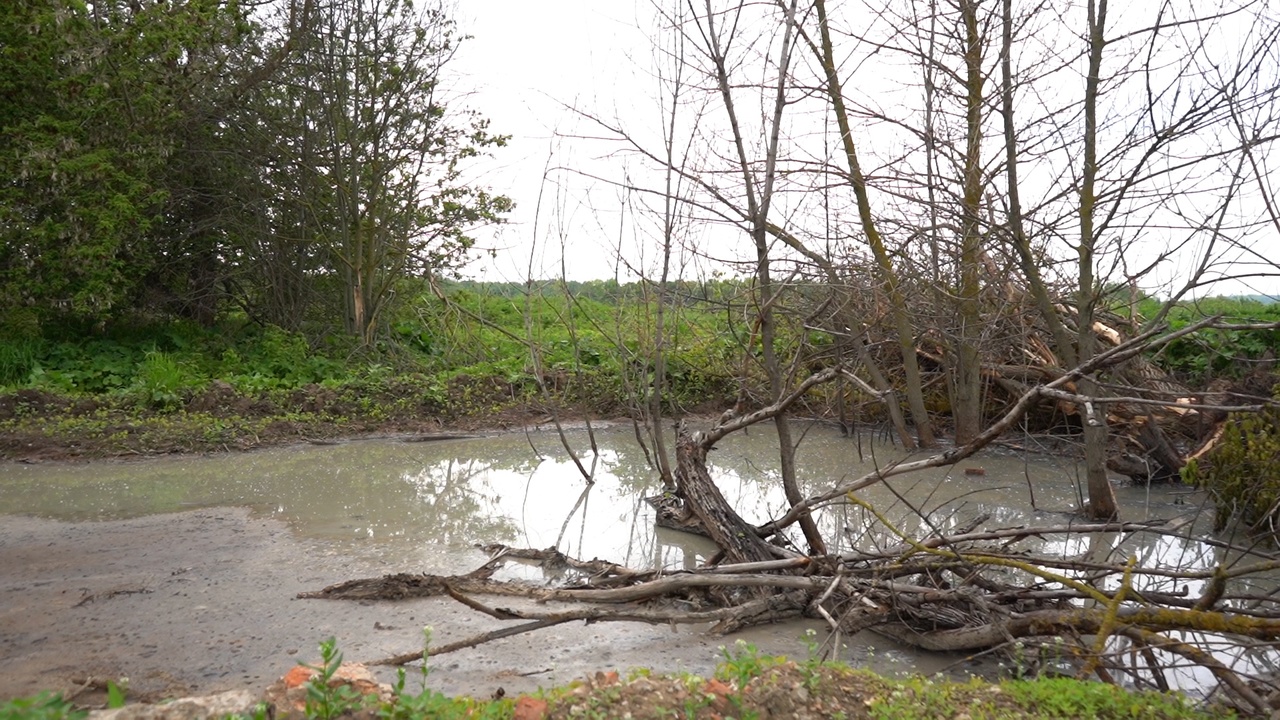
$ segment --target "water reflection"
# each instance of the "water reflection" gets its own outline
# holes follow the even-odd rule
[[[476,439],[434,442],[362,441],[333,446],[294,447],[236,455],[151,459],[143,461],[0,466],[0,512],[37,515],[69,520],[110,519],[225,505],[247,506],[287,521],[299,535],[331,544],[335,551],[357,553],[390,565],[433,572],[466,570],[482,559],[474,544],[500,543],[537,548],[555,547],[574,556],[608,559],[635,567],[685,567],[711,553],[702,541],[677,532],[655,532],[652,509],[640,499],[658,491],[657,481],[628,427],[596,432],[600,455],[592,459],[584,432],[569,437],[593,472],[595,483],[588,486],[554,433],[508,434]],[[987,527],[1057,523],[1079,500],[1075,463],[1045,456],[992,452],[956,467],[900,477],[861,493],[893,526],[910,535],[952,531],[988,514]],[[727,438],[709,457],[713,478],[730,503],[750,522],[765,522],[787,509],[778,478],[775,437],[764,427]],[[864,438],[850,441],[833,429],[815,424],[801,434],[798,478],[804,491],[813,493],[904,458],[899,449]],[[817,522],[839,551],[891,547],[900,539],[862,509],[839,503],[820,511]],[[1111,557],[1141,551],[1144,562],[1211,565],[1214,556],[1193,542],[1137,535],[1106,549]],[[1126,519],[1185,514],[1161,492],[1129,487],[1121,492]],[[1073,557],[1100,539],[1050,537],[1039,552]]]
[[[628,427],[598,431],[599,457],[591,457],[585,433],[569,436],[595,479],[588,485],[554,433],[508,434],[476,439],[433,442],[364,441],[339,445],[284,448],[237,455],[149,459],[144,461],[0,466],[0,513],[34,515],[75,521],[120,518],[226,505],[246,506],[287,522],[297,534],[335,553],[372,560],[390,571],[467,572],[486,559],[475,545],[497,543],[536,548],[555,547],[575,557],[606,559],[633,567],[687,569],[707,560],[716,549],[704,538],[654,527],[653,509],[641,498],[659,492],[659,484]],[[1061,458],[996,450],[957,466],[901,476],[859,494],[889,525],[857,505],[842,501],[822,509],[816,519],[836,552],[885,550],[900,545],[899,532],[914,536],[954,532],[987,515],[983,528],[1060,525],[1082,522],[1069,512],[1079,504],[1081,479],[1076,463]],[[1182,519],[1184,537],[1145,533],[1029,536],[1015,548],[1041,558],[1121,565],[1132,556],[1145,568],[1209,572],[1220,563],[1242,562],[1240,556],[1208,541],[1210,515],[1173,488],[1122,487],[1117,494],[1125,520]],[[777,470],[776,436],[763,427],[726,439],[709,457],[711,476],[731,504],[750,522],[762,523],[786,510]],[[903,459],[900,449],[865,438],[847,439],[831,428],[813,424],[800,435],[798,463],[801,490],[812,494]],[[1199,597],[1207,581],[1152,574],[1139,576],[1134,590]],[[1249,672],[1274,673],[1275,656],[1221,643],[1220,657]],[[1277,591],[1273,575],[1232,584],[1235,595],[1267,596]],[[1199,668],[1170,669],[1182,688],[1210,681]],[[1242,607],[1257,601],[1244,597],[1227,601]],[[1183,635],[1189,641],[1218,643],[1216,639]],[[1112,649],[1122,654],[1132,649],[1121,640]],[[1107,589],[1117,588],[1117,575],[1102,582]],[[541,571],[525,568],[512,571],[532,576]]]

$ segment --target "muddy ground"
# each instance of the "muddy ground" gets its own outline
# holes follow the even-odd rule
[[[49,689],[71,694],[88,683],[127,677],[130,699],[148,700],[241,688],[262,689],[300,661],[316,662],[318,641],[334,635],[349,661],[370,661],[420,648],[422,625],[433,625],[436,645],[461,639],[502,625],[443,598],[371,604],[295,599],[296,594],[350,578],[411,569],[369,567],[294,538],[284,523],[253,516],[247,509],[221,508],[119,521],[71,523],[16,516],[0,516],[0,701]],[[647,667],[660,671],[711,672],[720,656],[717,648],[743,637],[767,651],[803,656],[802,625],[759,628],[725,639],[696,628],[673,629],[631,624],[555,627],[433,659],[430,685],[446,693],[488,697],[501,687],[508,694],[558,684],[605,669]]]

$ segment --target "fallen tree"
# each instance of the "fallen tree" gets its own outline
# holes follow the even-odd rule
[[[605,561],[572,559],[555,550],[523,550],[489,545],[490,561],[469,574],[450,577],[404,574],[353,580],[301,595],[307,598],[370,601],[446,595],[476,611],[515,624],[432,649],[436,655],[567,622],[626,622],[711,624],[716,633],[801,616],[823,619],[833,639],[868,628],[921,649],[976,654],[996,651],[1022,654],[1049,647],[1079,674],[1094,674],[1105,681],[1168,689],[1168,674],[1191,664],[1209,671],[1232,701],[1253,712],[1267,712],[1272,694],[1280,698],[1280,685],[1251,675],[1245,667],[1206,647],[1229,643],[1237,653],[1263,652],[1280,639],[1280,611],[1270,578],[1280,574],[1280,555],[1255,546],[1240,547],[1223,540],[1206,540],[1225,551],[1214,566],[1188,569],[1114,556],[1114,537],[1147,536],[1196,541],[1186,517],[1156,522],[1067,522],[1014,528],[980,528],[982,519],[954,531],[913,538],[860,496],[860,490],[921,469],[953,465],[986,447],[1042,402],[1146,404],[1127,397],[1093,398],[1079,395],[1074,385],[1080,378],[1111,368],[1214,321],[1210,319],[1174,332],[1153,330],[1117,344],[1075,368],[1027,389],[1000,417],[966,445],[888,465],[795,502],[778,517],[757,527],[744,520],[718,490],[707,469],[707,453],[728,435],[784,413],[814,387],[853,371],[844,365],[815,372],[778,401],[749,413],[728,415],[701,431],[684,420],[677,425],[675,487],[661,497],[662,514],[711,538],[722,551],[703,567],[681,572],[629,568]],[[835,554],[805,555],[781,539],[801,518],[836,503],[859,508],[879,532],[897,539],[894,547],[857,549]],[[511,561],[535,563],[565,581],[553,587],[492,580],[496,569]],[[1050,538],[1087,538],[1082,553],[1040,553],[1032,544]],[[535,607],[482,603],[481,595],[533,600]],[[382,664],[405,664],[422,658],[421,649],[379,660]]]

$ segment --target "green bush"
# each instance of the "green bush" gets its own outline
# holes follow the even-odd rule
[[[1221,438],[1211,451],[1200,460],[1189,463],[1183,471],[1184,480],[1207,487],[1217,506],[1215,524],[1219,530],[1234,518],[1242,522],[1252,531],[1265,531],[1275,535],[1280,531],[1280,408],[1274,406],[1257,413],[1234,415],[1228,419]]]
[[[1280,354],[1280,330],[1225,330],[1207,329],[1172,341],[1156,355],[1157,362],[1165,369],[1180,375],[1193,384],[1203,384],[1216,377],[1239,377],[1247,373],[1269,354],[1273,357]],[[1221,315],[1226,322],[1242,324],[1280,322],[1280,303],[1266,304],[1254,299],[1232,298],[1208,298],[1180,304],[1171,309],[1167,317],[1170,327],[1176,330],[1210,316]],[[1161,305],[1158,301],[1147,299],[1139,307],[1144,317],[1153,317]]]
[[[151,350],[146,354],[134,373],[133,389],[143,405],[160,409],[174,409],[182,403],[186,394],[202,388],[208,382],[170,354],[156,350]]]

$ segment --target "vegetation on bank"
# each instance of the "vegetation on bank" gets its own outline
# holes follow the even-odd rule
[[[1173,340],[1156,354],[1156,360],[1161,367],[1178,377],[1192,387],[1203,388],[1215,380],[1236,379],[1259,370],[1269,372],[1280,350],[1280,329],[1209,329]],[[1179,304],[1173,307],[1167,317],[1171,330],[1177,330],[1208,316],[1222,316],[1225,322],[1239,324],[1280,323],[1280,302],[1268,302],[1258,298],[1231,298],[1213,297]],[[1140,318],[1153,318],[1159,311],[1161,302],[1147,297],[1139,303],[1137,309]]]
[[[61,446],[85,456],[246,447],[264,443],[386,430],[503,422],[505,414],[566,407],[590,414],[622,414],[651,379],[648,356],[655,318],[644,296],[532,292],[512,284],[508,294],[478,292],[460,283],[442,301],[420,287],[418,299],[391,318],[382,341],[369,347],[320,323],[295,332],[232,315],[207,328],[189,321],[41,322],[19,312],[10,312],[0,326],[0,451],[9,457],[46,446]],[[728,300],[706,295],[664,315],[668,413],[724,403],[734,393],[735,328],[725,317]]]
[[[1132,692],[1104,683],[1066,678],[988,682],[974,677],[967,681],[923,677],[889,678],[840,663],[823,662],[813,658],[800,662],[761,654],[746,642],[724,652],[725,658],[710,679],[688,674],[660,676],[641,669],[621,678],[617,672],[599,672],[595,677],[516,698],[477,699],[448,697],[428,687],[429,668],[424,665],[419,693],[409,690],[402,670],[390,700],[380,701],[333,680],[342,661],[331,641],[322,644],[323,659],[306,690],[304,718],[364,717],[397,720],[483,718],[498,720],[545,718],[753,718],[814,717],[880,720],[1017,718],[1028,719],[1100,718],[1106,720],[1200,720],[1233,715],[1228,709],[1204,709],[1178,693]],[[0,720],[79,720],[88,714],[56,695],[44,694],[0,704]],[[271,717],[268,709],[262,706],[246,719]],[[117,691],[107,703],[114,708],[123,704],[123,695]]]
[[[1207,486],[1215,498],[1215,526],[1221,529],[1233,521],[1240,521],[1251,533],[1280,537],[1280,384],[1275,389],[1277,404],[1256,413],[1243,413],[1224,424],[1220,440],[1204,458],[1190,461],[1183,471],[1183,477],[1187,482]]]
[[[62,395],[127,398],[143,408],[171,411],[215,381],[226,382],[241,395],[252,396],[318,385],[328,388],[363,386],[391,377],[429,377],[443,382],[460,376],[500,378],[516,385],[537,385],[538,374],[549,377],[572,375],[578,382],[627,375],[653,333],[653,310],[644,298],[615,297],[603,299],[541,292],[519,297],[479,293],[459,284],[444,303],[424,294],[390,323],[387,334],[374,346],[362,347],[352,337],[320,325],[293,332],[232,315],[208,327],[182,320],[91,322],[68,319],[45,323],[13,312],[0,326],[0,389],[39,389]],[[695,397],[732,375],[736,348],[733,324],[724,318],[725,302],[702,299],[675,313],[668,311],[666,349],[677,398]]]
[[[1251,532],[1275,536],[1280,529],[1280,406],[1273,405],[1255,413],[1237,413],[1222,425],[1222,434],[1203,457],[1191,459],[1181,473],[1186,482],[1206,487],[1215,499],[1215,524],[1220,529],[1237,520]],[[1280,329],[1210,329],[1174,340],[1158,353],[1155,360],[1166,370],[1185,380],[1189,386],[1201,389],[1237,388],[1236,403],[1261,403],[1270,398],[1280,403],[1280,385],[1274,364],[1280,352]],[[1263,324],[1280,322],[1280,304],[1251,298],[1210,298],[1176,306],[1167,317],[1172,329],[1180,329],[1204,316],[1221,315],[1228,324]],[[1150,299],[1139,306],[1143,315],[1152,316],[1159,307]]]
[[[553,406],[604,415],[629,413],[652,381],[657,318],[651,285],[599,282],[538,285],[461,282],[447,284],[440,298],[419,285],[417,296],[389,319],[380,342],[370,346],[316,322],[294,332],[231,314],[208,327],[186,320],[131,318],[93,323],[69,316],[53,321],[12,309],[0,321],[0,453],[13,458],[31,448],[59,447],[85,456],[251,447],[261,443],[377,431],[502,422],[512,412],[545,412]],[[665,413],[720,409],[733,402],[741,382],[763,385],[765,380],[741,352],[751,328],[745,323],[743,282],[674,283],[664,317]],[[1280,330],[1226,331],[1209,330],[1176,340],[1154,357],[1161,366],[1197,387],[1254,373],[1280,348]],[[1256,322],[1280,319],[1280,305],[1247,300],[1215,299],[1177,306],[1167,320],[1179,328],[1208,312]],[[832,405],[815,395],[813,412],[830,411]],[[873,421],[880,407],[868,402],[864,410]],[[822,345],[821,333],[808,333],[805,342]],[[1154,301],[1146,301],[1139,310],[1154,314]]]

